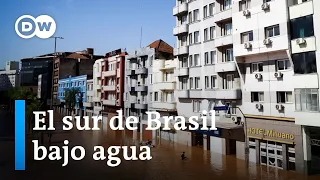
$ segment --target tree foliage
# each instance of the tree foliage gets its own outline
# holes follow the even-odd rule
[[[69,89],[65,89],[65,96],[64,98],[66,106],[72,110],[74,110],[77,103],[77,98],[81,92],[79,88],[71,88]]]

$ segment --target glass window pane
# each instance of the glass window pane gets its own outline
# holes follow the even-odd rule
[[[275,26],[274,29],[274,36],[276,36],[280,35],[280,31],[279,26]]]

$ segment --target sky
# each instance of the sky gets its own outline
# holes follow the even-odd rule
[[[57,27],[54,36],[60,36],[64,38],[63,40],[57,40],[57,52],[66,52],[84,50],[87,48],[94,48],[94,53],[98,55],[105,55],[107,52],[121,48],[125,48],[129,52],[139,48],[140,42],[141,26],[142,28],[142,48],[156,40],[161,39],[165,41],[172,46],[175,47],[175,39],[173,35],[173,29],[175,25],[175,19],[172,12],[175,5],[175,0],[2,0],[0,6],[0,68],[4,67],[6,61],[19,61],[21,59],[54,52],[54,39],[40,39],[36,37],[29,39],[23,39],[18,36],[15,31],[15,22],[20,16],[28,14],[34,17],[45,14],[50,16],[55,20]]]

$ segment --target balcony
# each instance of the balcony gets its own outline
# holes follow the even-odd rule
[[[174,28],[173,33],[175,36],[185,33],[188,33],[188,24],[183,24]]]
[[[135,108],[138,109],[147,109],[148,107],[147,103],[140,103],[136,102],[134,105]]]
[[[152,102],[152,108],[162,110],[168,110],[175,111],[176,109],[176,102]]]
[[[178,48],[175,48],[174,51],[174,56],[182,55],[190,53],[189,52],[189,47],[187,46],[182,46]]]
[[[135,85],[135,91],[139,92],[143,92],[148,90],[148,86],[141,85],[137,85],[136,87]]]
[[[295,120],[295,124],[306,126],[309,126],[320,127],[320,112],[305,112],[295,111],[294,114]]]
[[[135,74],[147,74],[148,73],[148,69],[144,67],[140,68],[139,68],[135,70]]]
[[[137,59],[137,55],[133,53],[129,53],[126,57],[126,59],[131,60],[135,59],[136,57]]]
[[[103,103],[105,105],[114,105],[112,106],[116,105],[116,100],[105,100],[104,98]]]
[[[189,92],[191,91],[187,90],[177,90],[176,93],[178,98],[189,98],[190,97],[190,93]]]
[[[181,69],[177,69],[176,72],[177,76],[188,76],[189,74],[189,68],[179,68]]]
[[[218,89],[214,92],[216,93],[216,98],[219,99],[241,99],[242,95],[241,90],[239,89],[230,89],[232,90],[226,89]]]
[[[219,22],[224,21],[231,18],[232,16],[232,9],[230,8],[226,10],[224,10],[215,14],[214,17],[214,22],[217,22],[215,23]]]
[[[114,85],[111,85],[107,86],[103,86],[103,90],[106,91],[115,91],[116,90],[116,86]]]
[[[215,71],[218,72],[226,72],[237,71],[236,67],[235,62],[231,61],[229,62],[225,62],[217,63],[215,67]]]
[[[126,70],[126,75],[129,76],[135,75],[135,70],[129,69]]]
[[[117,69],[117,77],[120,77],[121,75],[121,74],[120,71],[121,73],[120,69]]]
[[[86,107],[93,107],[93,102],[83,102],[83,106]]]
[[[95,72],[96,77],[99,78],[101,77],[101,72]]]
[[[309,15],[314,14],[314,7],[313,7],[314,5],[313,1],[309,1],[305,2],[291,6],[289,8],[290,19],[293,19]]]
[[[101,98],[99,97],[94,97],[92,98],[93,102],[100,102],[101,100]]]
[[[134,108],[134,104],[132,102],[126,101],[124,103],[125,108]]]
[[[114,70],[110,71],[103,71],[102,74],[104,76],[115,76],[116,75],[116,71]]]
[[[219,47],[223,46],[230,45],[234,42],[233,41],[232,35],[225,35],[227,36],[222,36],[215,39],[215,47]]]
[[[173,10],[173,16],[175,16],[179,15],[183,13],[187,13],[188,11],[188,3],[184,2],[185,3],[179,4],[180,5],[174,7]]]
[[[156,84],[156,85],[160,87],[158,88],[161,90],[175,90],[176,86],[176,82],[161,82]]]

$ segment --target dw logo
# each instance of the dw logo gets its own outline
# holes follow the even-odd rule
[[[18,35],[22,38],[27,39],[34,37],[35,35],[41,39],[45,39],[49,38],[54,35],[54,34],[56,30],[56,24],[53,18],[47,15],[41,15],[36,18],[30,15],[22,15],[16,20],[15,25],[15,30]]]

